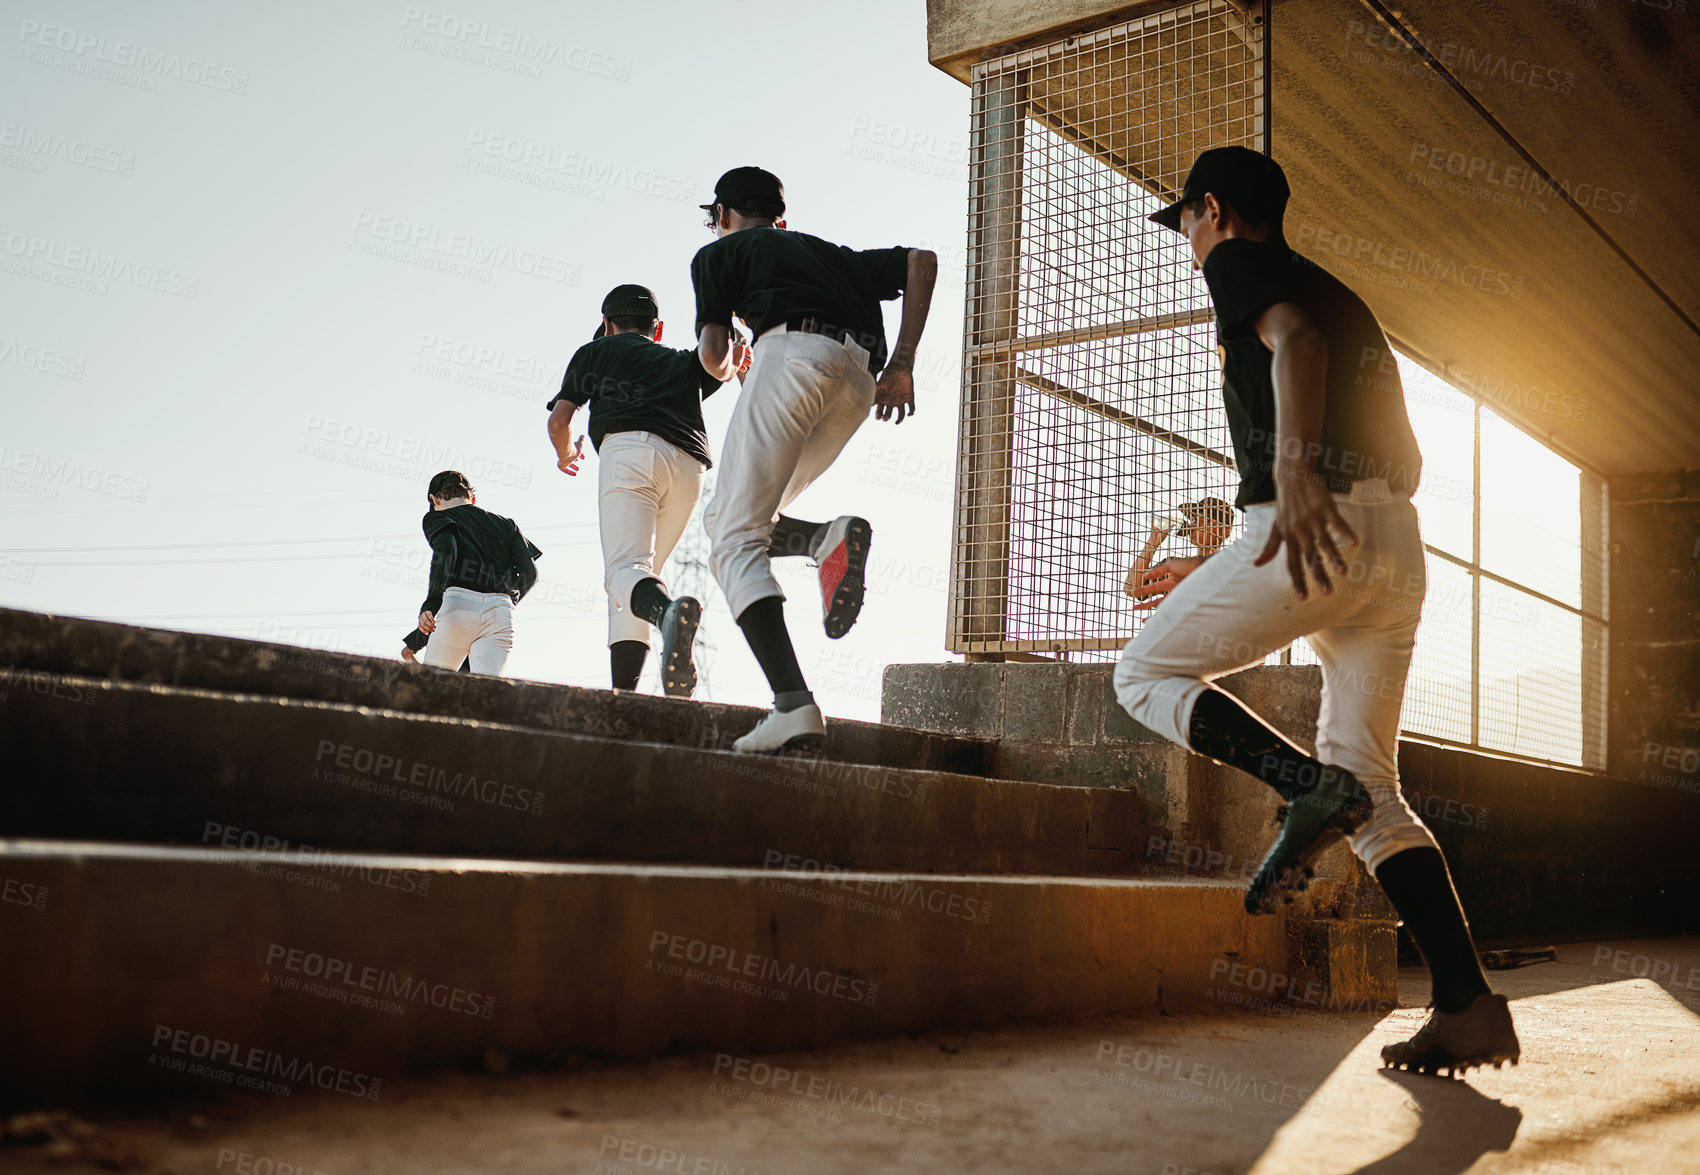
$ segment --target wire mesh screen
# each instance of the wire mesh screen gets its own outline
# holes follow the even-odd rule
[[[974,74],[967,303],[950,648],[961,653],[1109,658],[1136,632],[1143,617],[1123,590],[1132,569],[1169,555],[1212,550],[1231,537],[1237,523],[1229,507],[1237,483],[1220,396],[1220,368],[1208,293],[1183,238],[1144,219],[1175,196],[1196,154],[1213,146],[1261,146],[1264,120],[1262,29],[1237,5],[1209,0],[977,66]]]

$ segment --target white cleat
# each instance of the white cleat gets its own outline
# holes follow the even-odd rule
[[[732,750],[745,753],[773,753],[797,749],[817,749],[824,744],[826,724],[818,705],[810,704],[788,712],[770,711],[752,730],[735,741]]]

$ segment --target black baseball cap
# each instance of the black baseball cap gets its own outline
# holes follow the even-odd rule
[[[605,297],[601,305],[601,314],[606,318],[626,316],[659,319],[658,301],[650,289],[641,285],[628,283],[617,286]],[[603,337],[604,327],[600,323],[592,340]]]
[[[1248,220],[1261,222],[1273,219],[1283,212],[1290,195],[1290,189],[1282,168],[1268,156],[1239,145],[1206,150],[1197,157],[1175,202],[1148,217],[1151,221],[1178,232],[1182,207],[1212,193]]]
[[[726,207],[765,215],[782,216],[786,209],[783,185],[777,176],[759,167],[743,166],[726,171],[716,183],[712,202],[699,206],[706,211],[711,211],[716,204]]]

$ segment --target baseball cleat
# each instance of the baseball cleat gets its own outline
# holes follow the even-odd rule
[[[770,711],[751,731],[734,741],[732,750],[746,753],[775,753],[790,750],[816,750],[824,744],[826,726],[818,705],[810,704],[791,711]]]
[[[668,605],[663,614],[660,628],[662,635],[661,669],[663,688],[665,696],[688,698],[692,696],[698,678],[693,658],[694,639],[701,619],[702,609],[700,602],[692,596],[681,596]]]
[[[1314,861],[1342,835],[1351,833],[1371,817],[1373,800],[1349,771],[1325,766],[1321,782],[1283,807],[1276,818],[1281,828],[1247,889],[1244,908],[1252,915],[1273,913],[1282,904],[1291,904],[1295,893],[1305,890],[1314,876]]]
[[[1520,1058],[1520,1046],[1504,994],[1481,994],[1461,1013],[1433,1011],[1429,1019],[1410,1040],[1384,1046],[1381,1052],[1383,1066],[1436,1075],[1445,1070],[1448,1077],[1490,1063],[1497,1069],[1507,1060],[1515,1067]]]
[[[871,539],[871,526],[865,519],[853,516],[841,516],[828,524],[816,549],[810,553],[817,559],[823,603],[825,632],[830,639],[842,638],[855,623],[863,604],[866,562]]]

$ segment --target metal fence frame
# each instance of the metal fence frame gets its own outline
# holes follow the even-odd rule
[[[1029,86],[1035,71],[1055,69],[1061,60],[1083,61],[1140,37],[1189,36],[1188,22],[1207,28],[1205,35],[1237,38],[1246,48],[1237,64],[1249,72],[1240,87],[1250,111],[1251,134],[1229,132],[1207,146],[1244,141],[1269,146],[1269,82],[1267,3],[1196,0],[974,66],[971,116],[967,290],[953,559],[950,578],[948,648],[973,660],[1029,659],[1118,650],[1133,634],[1133,625],[1115,635],[1016,637],[1009,630],[1017,397],[1026,388],[1231,471],[1234,461],[1217,448],[1032,370],[1023,360],[1058,348],[1214,324],[1208,306],[1049,331],[1020,332],[1027,125],[1030,121],[1088,151],[1145,192],[1164,201],[1174,199],[1182,174],[1156,174],[1092,141],[1087,131],[1035,100]],[[1198,142],[1197,123],[1184,128],[1188,143]],[[1210,90],[1195,83],[1191,98]]]

